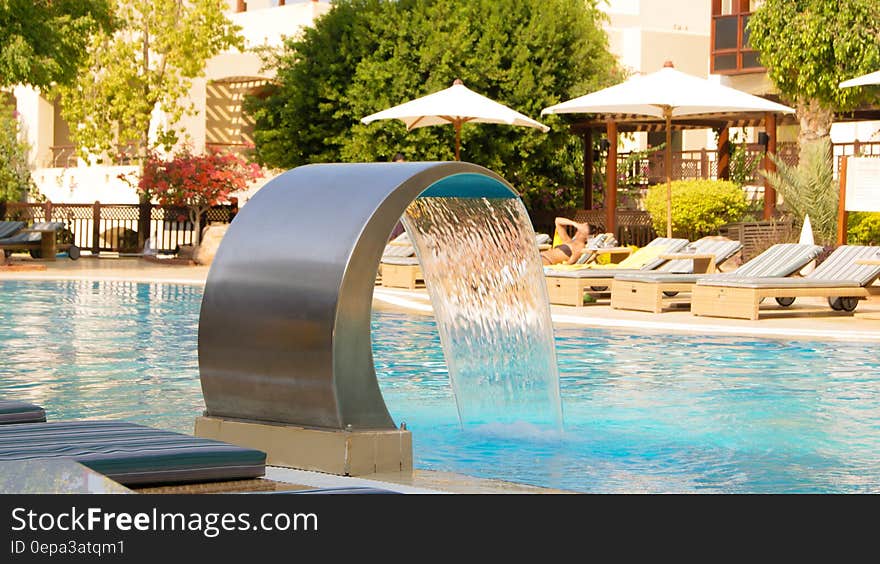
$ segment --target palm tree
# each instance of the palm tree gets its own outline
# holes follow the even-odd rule
[[[809,216],[818,244],[833,245],[836,239],[839,190],[833,177],[831,145],[828,137],[804,143],[799,162],[796,166],[787,165],[774,155],[770,155],[777,167],[777,172],[762,172],[772,186],[783,198],[785,207],[803,224],[805,215]]]

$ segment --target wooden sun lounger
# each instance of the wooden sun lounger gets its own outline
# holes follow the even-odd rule
[[[652,247],[663,247],[661,253],[673,253],[679,251],[689,243],[686,239],[655,238],[650,244],[637,251],[622,261],[618,268],[600,268],[596,267],[570,270],[556,270],[552,267],[545,267],[545,278],[547,285],[548,297],[551,304],[576,306],[581,308],[584,304],[584,294],[588,293],[595,298],[603,298],[608,297],[610,288],[616,275],[623,274],[630,274],[654,269],[668,261],[653,254],[651,260],[639,268],[627,268],[628,261],[639,265],[639,252]]]
[[[406,231],[386,245],[380,262],[379,277],[380,282],[383,287],[389,287],[415,289],[419,283],[424,283],[423,275],[415,253],[415,249]]]
[[[734,280],[700,279],[693,289],[691,312],[696,315],[760,320],[760,303],[767,298],[775,298],[779,306],[788,307],[799,297],[827,297],[831,308],[837,311],[853,312],[860,299],[880,294],[880,286],[872,285],[880,276],[880,262],[877,247],[857,246],[841,246],[811,273],[802,278],[747,278]]]
[[[58,244],[57,239],[57,234],[64,229],[64,222],[42,222],[33,224],[30,228],[24,228],[9,237],[0,239],[0,247],[8,258],[11,253],[17,251],[28,251],[44,260],[51,261],[56,260],[56,255],[59,251],[66,252],[71,260],[77,260],[80,255],[80,249],[72,243]]]
[[[656,272],[627,274],[616,277],[613,284],[611,308],[661,313],[679,304],[688,305],[691,301],[691,293],[698,279],[714,277],[728,279],[738,277],[785,277],[793,275],[818,256],[822,248],[815,245],[789,244],[778,244],[771,247],[733,272],[713,275],[698,272],[696,266],[693,273]]]
[[[380,264],[381,272],[381,280],[382,286],[387,287],[414,289],[420,285],[424,285],[424,277],[417,257],[387,257],[383,258]]]

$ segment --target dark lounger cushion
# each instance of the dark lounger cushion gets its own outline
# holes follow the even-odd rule
[[[43,458],[70,458],[124,485],[164,484],[256,478],[265,475],[266,454],[262,452],[225,443],[123,422],[109,421],[80,421],[74,422],[38,423],[0,426],[0,460],[19,460]]]
[[[291,490],[269,491],[253,492],[253,494],[268,495],[286,495],[290,494],[303,495],[327,495],[374,494],[399,494],[396,491],[378,488],[363,486],[342,486],[338,487],[319,488],[302,490]]]
[[[44,409],[36,405],[23,402],[4,400],[0,399],[0,424],[27,423],[37,423],[46,421],[46,417]]]

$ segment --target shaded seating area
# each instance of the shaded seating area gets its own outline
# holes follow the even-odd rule
[[[687,304],[691,301],[690,294],[698,279],[708,278],[725,279],[734,279],[750,277],[787,277],[795,274],[818,256],[823,248],[816,245],[787,243],[773,245],[762,253],[732,272],[712,275],[696,272],[685,273],[681,271],[671,270],[660,272],[638,273],[628,273],[617,276],[613,282],[611,304],[612,308],[660,313],[676,305]],[[712,245],[706,245],[706,252],[713,252]],[[724,253],[723,247],[713,251]]]
[[[119,421],[76,421],[52,423],[27,423],[0,426],[0,461],[17,461],[39,459],[71,459],[123,485],[136,486],[250,479],[265,476],[266,454],[258,450],[240,447],[230,444]]]
[[[0,425],[24,423],[37,423],[46,421],[46,417],[45,410],[40,406],[24,402],[0,399]]]
[[[605,264],[561,265],[546,266],[544,270],[550,304],[579,306],[584,306],[584,294],[588,289],[592,290],[591,294],[607,294],[615,276],[619,274],[654,270],[668,261],[663,255],[680,251],[690,242],[686,239],[657,237],[646,246],[637,250],[618,263]]]
[[[839,247],[812,272],[801,278],[762,277],[701,278],[694,285],[691,312],[696,315],[759,320],[761,302],[768,298],[774,298],[782,308],[792,305],[797,297],[823,297],[828,299],[829,306],[836,311],[852,312],[856,309],[859,300],[880,293],[880,287],[872,285],[880,276],[880,247],[843,245]]]
[[[71,260],[77,260],[80,256],[80,249],[72,243],[58,243],[58,236],[65,228],[65,224],[61,222],[38,222],[29,227],[23,227],[14,231],[10,235],[0,238],[0,247],[7,258],[14,252],[30,252],[32,257],[47,260],[54,260],[57,252],[66,252]]]

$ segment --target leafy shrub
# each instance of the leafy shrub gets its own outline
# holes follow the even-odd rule
[[[849,244],[876,245],[880,244],[880,213],[860,212],[850,212],[848,218],[848,235],[847,240]]]
[[[719,228],[728,223],[740,221],[748,207],[747,197],[742,189],[732,182],[720,180],[681,180],[672,182],[672,218],[673,234],[694,240],[707,235],[717,234]],[[666,208],[667,188],[666,184],[658,184],[649,188],[646,200],[646,209],[651,215],[654,228],[657,233],[666,234]]]

